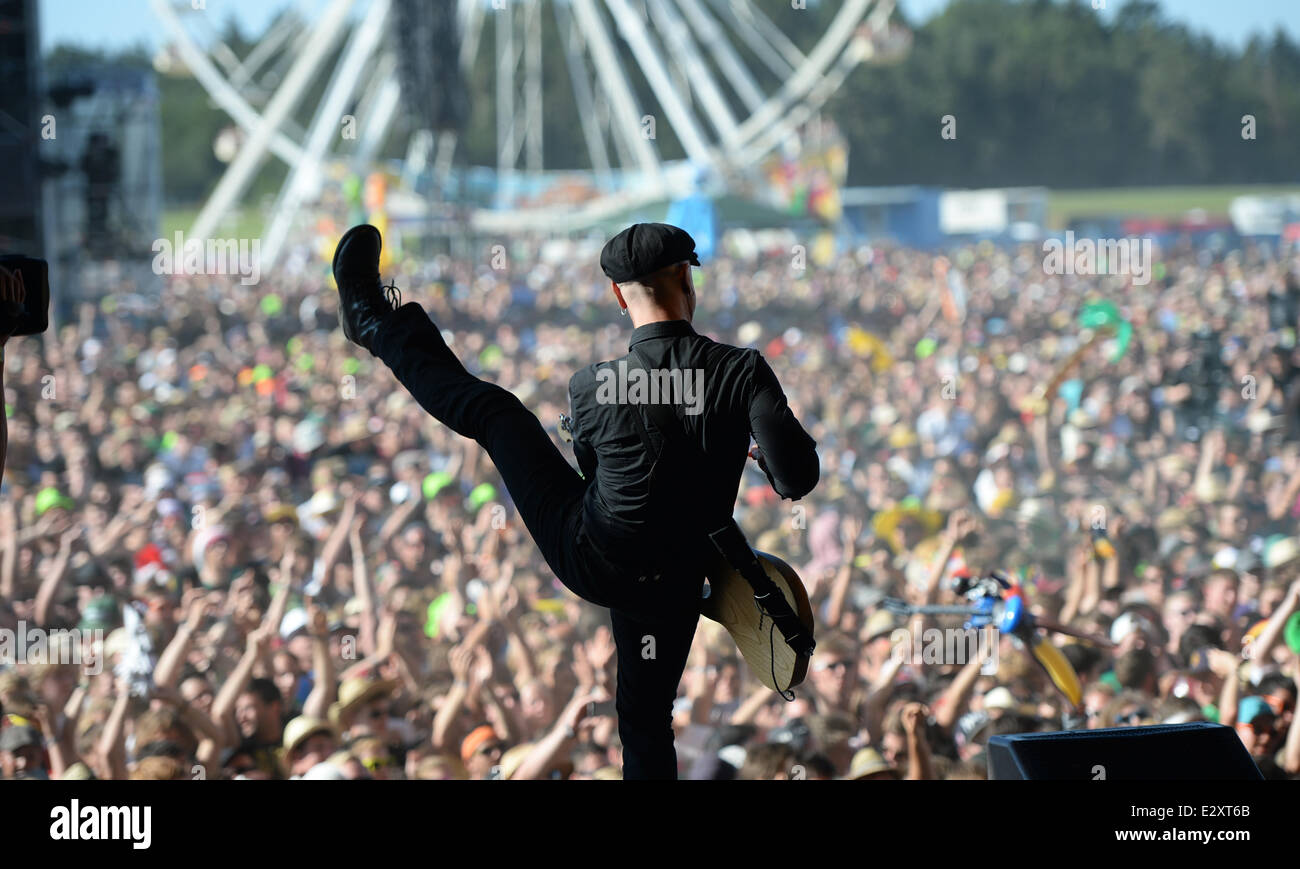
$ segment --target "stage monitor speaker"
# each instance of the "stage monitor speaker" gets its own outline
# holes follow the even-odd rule
[[[988,746],[988,776],[990,780],[1260,780],[1264,778],[1232,728],[1206,722],[1180,724],[992,736]]]

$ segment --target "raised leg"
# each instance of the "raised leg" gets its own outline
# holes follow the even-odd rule
[[[374,344],[375,355],[382,359],[425,410],[457,433],[475,440],[489,453],[522,519],[552,570],[574,592],[586,598],[592,590],[583,570],[579,570],[571,544],[586,482],[558,451],[536,417],[510,391],[471,375],[447,346],[439,331],[418,303],[407,303],[390,315]]]

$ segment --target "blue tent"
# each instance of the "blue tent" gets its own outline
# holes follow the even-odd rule
[[[708,197],[696,194],[672,202],[667,213],[666,222],[679,227],[690,233],[696,243],[696,252],[702,260],[711,259],[716,249],[718,233],[718,224],[716,211],[713,201]]]

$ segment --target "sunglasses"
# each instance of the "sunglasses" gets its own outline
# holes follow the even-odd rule
[[[1150,713],[1146,708],[1142,708],[1116,718],[1116,724],[1123,725],[1132,724],[1136,724],[1145,718],[1149,717]]]
[[[1262,698],[1272,710],[1275,715],[1281,715],[1290,710],[1291,704],[1287,698],[1274,695],[1262,695]]]
[[[821,663],[814,665],[814,670],[819,672],[829,670],[838,670],[840,669],[847,670],[849,665],[847,661],[841,660],[835,662],[825,663]]]
[[[396,766],[396,761],[390,756],[384,756],[382,757],[374,757],[362,760],[363,766],[371,772],[377,772],[382,769],[390,768]]]
[[[368,717],[372,720],[377,720],[390,717],[390,710],[387,708],[371,708],[368,713]]]
[[[1253,734],[1269,734],[1273,729],[1273,723],[1270,718],[1266,723],[1262,722],[1258,725],[1253,722],[1237,722],[1236,727],[1240,730],[1245,730],[1249,731]]]

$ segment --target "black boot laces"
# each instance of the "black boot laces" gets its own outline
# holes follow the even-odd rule
[[[381,285],[387,300],[394,310],[401,306],[402,302],[400,289],[396,287],[395,282],[390,282],[390,285]]]

